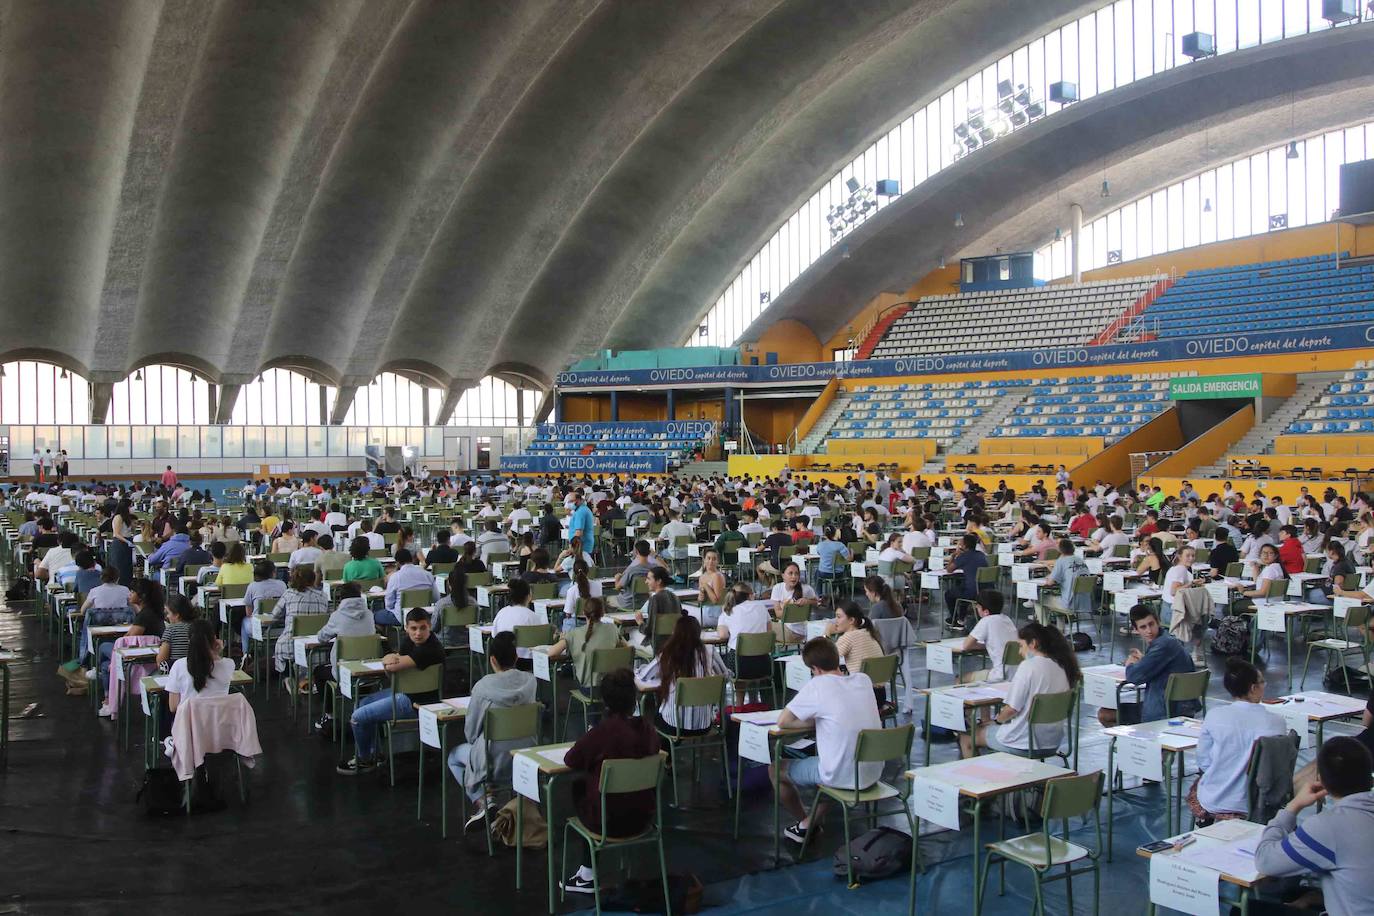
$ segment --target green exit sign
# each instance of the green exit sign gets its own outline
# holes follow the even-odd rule
[[[1169,380],[1169,397],[1173,400],[1243,398],[1260,397],[1262,389],[1262,376],[1258,373],[1176,378]]]

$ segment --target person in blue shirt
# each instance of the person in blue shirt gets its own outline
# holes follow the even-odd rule
[[[977,579],[978,570],[988,566],[987,556],[980,548],[980,540],[977,534],[969,532],[962,535],[960,546],[953,554],[946,559],[946,571],[961,573],[944,595],[945,605],[946,625],[957,626],[961,622],[955,617],[958,600],[965,599],[976,602],[979,594],[979,585]]]
[[[1099,708],[1098,719],[1103,725],[1128,724],[1164,719],[1171,715],[1192,716],[1201,708],[1196,701],[1176,702],[1172,709],[1166,709],[1164,697],[1169,675],[1176,673],[1194,673],[1195,667],[1188,649],[1176,638],[1161,629],[1154,609],[1138,604],[1129,613],[1132,630],[1148,645],[1144,653],[1133,648],[1126,659],[1125,678],[1128,683],[1145,686],[1140,704],[1122,704],[1120,711]]]
[[[819,557],[817,568],[817,579],[837,579],[842,577],[843,570],[839,563],[850,561],[852,555],[850,550],[840,539],[839,529],[832,525],[826,525],[823,530],[823,539],[814,549]]]
[[[177,523],[172,537],[158,548],[146,561],[147,568],[151,570],[159,569],[166,565],[175,565],[175,561],[191,547],[190,538],[185,523]]]
[[[594,556],[596,523],[593,513],[586,504],[584,495],[579,491],[574,493],[574,502],[575,508],[570,518],[569,525],[569,540],[576,536],[581,535],[584,552]]]

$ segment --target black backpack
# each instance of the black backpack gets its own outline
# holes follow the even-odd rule
[[[27,576],[22,576],[15,580],[11,587],[5,593],[5,598],[9,601],[26,601],[33,598],[33,580]]]
[[[184,814],[183,788],[174,770],[166,767],[155,767],[146,771],[142,785],[134,800],[142,803],[146,814],[156,816]]]
[[[836,850],[833,859],[833,872],[836,877],[847,879],[849,875],[849,867],[851,863],[855,880],[876,880],[892,876],[909,868],[912,849],[912,838],[906,834],[890,827],[880,827],[868,831],[853,840],[850,847],[851,853],[847,862],[844,846]]]
[[[1249,651],[1250,639],[1250,628],[1248,618],[1241,616],[1228,616],[1218,621],[1212,645],[1213,651],[1219,654],[1229,656],[1244,655]]]
[[[1088,634],[1081,632],[1073,632],[1070,636],[1074,652],[1083,652],[1092,651],[1096,648],[1091,638]]]

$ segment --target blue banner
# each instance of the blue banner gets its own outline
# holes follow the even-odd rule
[[[684,421],[628,421],[547,423],[538,425],[537,432],[542,437],[554,437],[565,440],[584,440],[601,439],[628,440],[631,436],[652,437],[662,435],[669,439],[677,440],[698,441],[712,437],[715,432],[715,422],[707,420],[688,420]]]
[[[503,455],[500,459],[500,472],[567,473],[651,473],[662,474],[668,471],[668,455],[641,456],[587,455],[525,455]]]
[[[561,390],[632,387],[714,386],[756,386],[827,381],[832,378],[863,378],[1109,366],[1157,362],[1287,354],[1374,347],[1374,324],[1363,323],[1327,327],[1312,331],[1271,331],[1155,340],[1149,342],[952,355],[813,363],[685,368],[567,372],[557,374],[554,385]]]

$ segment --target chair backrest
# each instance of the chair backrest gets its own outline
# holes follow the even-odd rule
[[[674,613],[668,612],[655,615],[654,626],[654,637],[666,637],[671,635],[682,615],[681,613]]]
[[[402,590],[400,594],[402,609],[407,609],[427,606],[433,603],[432,592],[430,588],[413,588]]]
[[[1048,840],[1052,821],[1059,819],[1064,837],[1068,836],[1068,819],[1093,813],[1097,832],[1097,847],[1101,847],[1100,821],[1096,816],[1100,801],[1103,772],[1099,770],[1087,774],[1058,777],[1047,781],[1041,807],[1043,836]],[[1053,845],[1046,841],[1044,845],[1049,865]]]
[[[555,599],[558,595],[558,584],[553,582],[546,583],[532,583],[530,587],[531,598],[533,600]]]
[[[1196,562],[1203,563],[1207,562],[1210,558],[1210,548],[1195,548],[1195,558]]]
[[[451,573],[456,564],[453,562],[438,563],[437,562],[430,565],[430,570],[435,576]]]
[[[444,607],[442,625],[446,627],[463,627],[477,624],[478,609],[474,604],[462,607],[449,606]]]
[[[228,584],[220,586],[220,591],[219,596],[222,600],[227,599],[239,599],[245,596],[248,585],[246,582],[239,584]]]
[[[317,634],[328,621],[329,614],[299,614],[292,617],[292,637],[308,636]],[[271,607],[266,599],[259,608],[265,610]],[[270,599],[273,605],[276,603],[277,599]]]
[[[632,594],[639,596],[647,595],[649,592],[647,577],[643,575],[639,575],[632,578]]]
[[[679,709],[695,707],[723,707],[725,700],[725,677],[717,676],[678,678],[676,682],[675,701]],[[678,720],[680,724],[683,718],[679,716]]]
[[[589,673],[592,684],[597,684],[604,675],[612,671],[631,668],[633,663],[633,654],[634,650],[629,646],[593,650],[591,657]]]
[[[529,648],[553,644],[553,627],[547,624],[536,624],[532,625],[517,626],[513,628],[517,648]]]
[[[515,706],[503,707],[488,707],[483,730],[487,739],[491,741],[503,741],[530,738],[538,739],[542,707],[538,702]]]
[[[340,636],[337,641],[338,650],[337,657],[341,660],[355,660],[375,658],[380,655],[382,644],[381,637],[376,635],[362,635],[358,636]]]
[[[1244,573],[1244,564],[1240,562],[1234,562],[1227,564],[1224,575],[1231,578],[1241,577]]]
[[[784,624],[795,623],[805,623],[810,619],[811,607],[806,605],[788,603],[783,605],[780,619]]]
[[[631,793],[657,789],[662,772],[663,760],[662,755],[657,753],[647,757],[639,758],[614,758],[603,760],[600,778],[600,790],[602,794],[603,825],[605,821],[606,796],[610,795]]]
[[[358,585],[365,598],[369,590],[375,587],[380,588],[384,586],[384,579],[379,578],[373,579],[360,579],[354,580]]]
[[[1076,595],[1081,594],[1086,594],[1090,595],[1094,593],[1098,581],[1095,577],[1087,575],[1078,575],[1073,581],[1073,586],[1072,593]]]
[[[1280,599],[1286,596],[1289,584],[1287,578],[1265,580],[1265,598],[1271,600],[1276,599]]]
[[[887,728],[861,730],[858,735],[855,752],[854,786],[864,785],[859,776],[859,768],[862,763],[884,762],[896,759],[901,761],[905,765],[909,758],[916,726],[909,724]]]
[[[471,572],[466,574],[467,586],[470,588],[475,588],[479,586],[489,586],[492,581],[492,574],[487,570],[482,572]]]
[[[1347,630],[1356,629],[1358,641],[1365,641],[1369,637],[1367,626],[1370,616],[1371,608],[1367,605],[1357,605],[1347,609],[1344,625]]]
[[[1129,558],[1130,554],[1130,546],[1127,544],[1120,544],[1113,547],[1112,556],[1114,558]]]
[[[1171,712],[1173,703],[1196,700],[1204,704],[1211,674],[1210,669],[1205,668],[1191,673],[1176,672],[1170,675],[1166,683],[1165,694],[1166,710]]]
[[[1044,560],[1049,561],[1057,560],[1061,553],[1055,548],[1049,548],[1045,551]]]
[[[1305,560],[1304,571],[1308,573],[1321,573],[1324,562],[1322,558],[1318,557],[1310,557]]]
[[[868,676],[875,685],[888,684],[895,680],[898,664],[900,657],[896,655],[885,655],[865,659],[861,662],[860,672]]]
[[[1028,714],[1029,727],[1028,732],[1030,749],[1033,754],[1037,752],[1052,752],[1056,748],[1041,748],[1037,747],[1035,726],[1064,722],[1069,730],[1069,737],[1072,742],[1072,719],[1074,706],[1078,692],[1071,690],[1062,692],[1037,694],[1032,698]]]
[[[996,566],[986,566],[979,568],[976,572],[976,582],[981,585],[995,585],[998,581],[1000,573],[1000,568]]]
[[[772,654],[775,642],[774,633],[770,632],[741,634],[737,637],[736,646],[736,658],[764,656]]]
[[[418,694],[430,692],[437,692],[441,689],[444,670],[443,665],[435,664],[423,669],[411,668],[400,671],[392,675],[393,695],[393,703],[395,694]]]
[[[1004,645],[1002,657],[1002,663],[1004,670],[1004,677],[1006,667],[1013,667],[1022,663],[1023,658],[1019,642],[1011,641]]]

